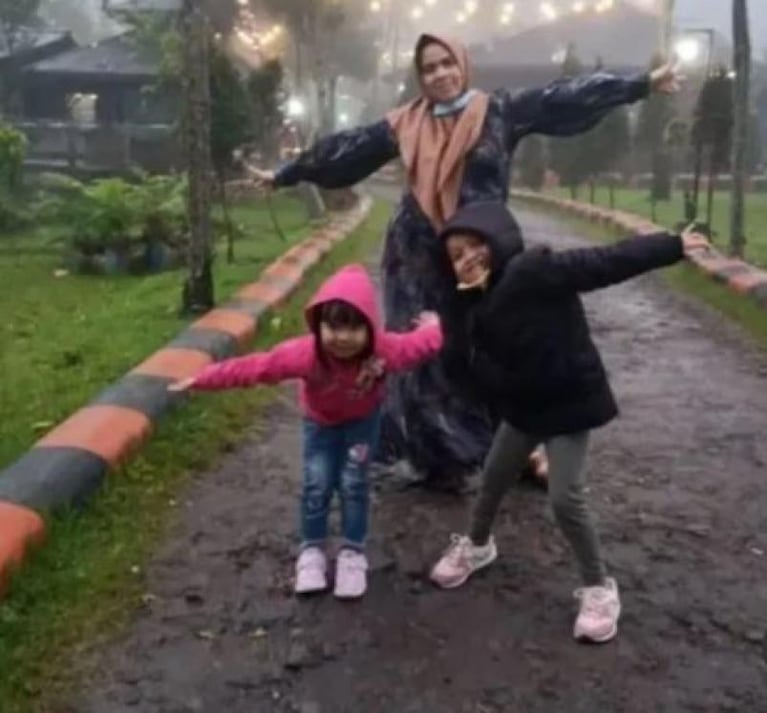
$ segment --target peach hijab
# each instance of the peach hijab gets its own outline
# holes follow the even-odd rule
[[[397,137],[401,156],[415,197],[419,205],[436,229],[441,229],[457,210],[467,154],[472,150],[479,140],[488,108],[489,96],[482,91],[474,91],[466,107],[458,114],[442,117],[433,116],[433,103],[424,95],[390,113],[387,118]],[[435,42],[442,45],[454,56],[463,76],[463,91],[468,91],[470,80],[470,65],[467,48],[461,42],[426,33],[420,37],[416,45],[415,59],[416,69],[419,74],[420,56],[425,46]]]

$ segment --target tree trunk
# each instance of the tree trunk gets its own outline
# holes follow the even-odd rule
[[[593,205],[596,201],[596,183],[594,177],[591,177],[589,181],[589,193],[590,203]]]
[[[710,160],[708,178],[706,216],[706,222],[708,226],[710,235],[713,235],[713,200],[717,174],[716,167],[716,150],[713,144],[710,150]]]
[[[751,69],[751,46],[749,33],[747,0],[733,0],[732,8],[735,81],[735,99],[734,114],[732,187],[730,233],[730,246],[729,251],[732,256],[743,258],[745,246],[744,196],[746,180],[749,120],[749,93]]]
[[[611,176],[608,186],[609,192],[609,205],[611,210],[615,210],[615,189],[614,180]]]
[[[333,74],[328,81],[328,114],[327,121],[329,128],[329,134],[335,131],[337,127],[337,100],[338,74]]]
[[[224,218],[224,222],[227,241],[227,263],[232,264],[235,260],[234,248],[235,236],[235,229],[231,216],[227,190],[226,185],[226,177],[222,171],[218,176],[219,192],[220,201]]]
[[[182,311],[187,314],[199,314],[208,311],[214,304],[214,292],[212,274],[212,239],[211,208],[212,180],[210,144],[209,37],[207,20],[200,6],[200,0],[184,0],[181,17],[184,54],[184,74],[183,139],[188,181],[188,206],[190,229],[188,257],[188,275],[183,290]]]
[[[699,206],[700,178],[702,170],[702,159],[703,149],[701,141],[696,141],[694,148],[694,172],[692,196],[692,204],[694,207],[694,217],[697,218]]]

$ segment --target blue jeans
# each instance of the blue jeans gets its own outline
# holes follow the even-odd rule
[[[377,442],[379,431],[380,414],[378,409],[368,417],[332,426],[324,426],[310,419],[303,419],[303,489],[301,503],[301,531],[303,547],[323,544],[328,537],[328,516],[334,493],[339,492],[341,508],[342,529],[345,546],[362,550],[367,535],[369,502],[368,470]]]

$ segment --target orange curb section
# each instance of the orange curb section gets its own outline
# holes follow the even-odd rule
[[[67,447],[84,449],[101,457],[111,466],[116,466],[141,445],[151,432],[151,422],[144,414],[130,408],[108,405],[93,405],[82,408],[56,427],[39,441],[35,446],[42,447]]]
[[[0,594],[4,593],[7,586],[9,577],[21,564],[30,545],[40,544],[45,536],[45,524],[40,515],[28,508],[10,503],[0,501]]]
[[[205,352],[188,348],[165,347],[153,354],[147,359],[132,370],[132,373],[179,380],[194,376],[206,366],[212,362],[211,356]]]
[[[243,299],[256,300],[263,302],[271,307],[279,303],[284,296],[281,290],[275,286],[261,282],[256,282],[244,288],[237,292],[236,296]]]
[[[724,257],[711,257],[703,256],[696,263],[702,270],[711,275],[718,275],[723,270],[743,265],[743,263],[739,261]]]
[[[741,294],[746,294],[758,286],[767,284],[767,273],[754,271],[752,272],[731,276],[728,281],[733,290]]]
[[[320,260],[321,256],[320,252],[315,246],[301,244],[282,257],[282,263],[290,265],[299,264],[302,268],[306,269],[314,265]]]
[[[241,347],[247,346],[255,335],[256,323],[253,317],[240,311],[223,308],[215,308],[190,325],[194,327],[212,329],[224,332],[235,338],[237,344]]]
[[[277,262],[270,266],[264,271],[263,275],[267,275],[271,276],[284,278],[293,281],[299,281],[303,275],[304,270],[290,262]]]

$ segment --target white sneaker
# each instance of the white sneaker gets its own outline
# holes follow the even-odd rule
[[[494,539],[492,536],[485,545],[481,546],[474,545],[469,537],[453,534],[451,538],[451,544],[431,572],[431,578],[434,583],[443,588],[456,588],[465,583],[473,573],[489,565],[497,559],[498,554]]]
[[[307,594],[327,590],[327,560],[323,551],[317,547],[308,547],[300,553],[296,565],[295,594]]]
[[[590,641],[596,643],[606,643],[617,635],[621,606],[617,584],[614,578],[607,578],[602,586],[586,587],[576,590],[575,597],[580,600],[580,610],[574,626],[574,637],[579,640]]]
[[[337,561],[334,596],[341,599],[354,599],[362,597],[365,593],[367,588],[367,579],[368,561],[364,554],[355,550],[344,548],[339,554]]]

